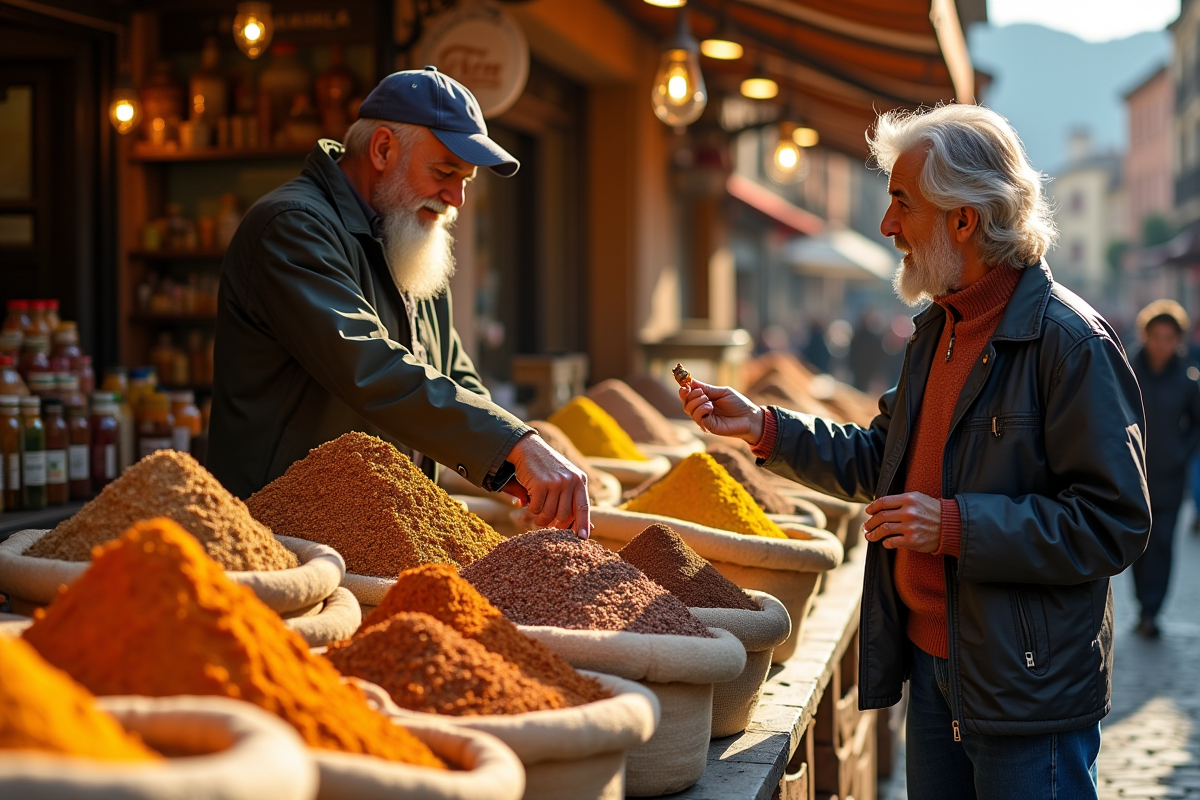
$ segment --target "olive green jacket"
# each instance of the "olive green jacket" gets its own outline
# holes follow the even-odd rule
[[[233,494],[245,498],[273,480],[312,449],[349,431],[362,431],[388,439],[409,453],[414,450],[454,469],[474,484],[496,490],[513,474],[507,453],[530,428],[493,402],[454,328],[449,295],[416,303],[416,330],[427,364],[414,357],[410,324],[403,300],[390,275],[382,242],[373,235],[363,208],[336,163],[341,145],[323,139],[308,157],[301,175],[262,198],[247,212],[224,259],[215,336],[215,369],[207,467]],[[426,473],[435,478],[437,465],[425,463]]]

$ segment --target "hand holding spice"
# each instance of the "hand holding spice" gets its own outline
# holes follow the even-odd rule
[[[680,387],[679,396],[685,411],[702,429],[712,434],[742,439],[754,447],[763,436],[765,410],[732,388],[708,385],[692,377],[687,387]]]

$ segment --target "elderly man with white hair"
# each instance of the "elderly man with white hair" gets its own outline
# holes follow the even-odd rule
[[[916,318],[898,384],[880,398],[879,414],[866,429],[772,407],[762,409],[731,389],[697,382],[679,392],[686,410],[708,432],[745,439],[766,469],[835,496],[868,503],[864,533],[868,546],[860,632],[859,699],[864,710],[897,704],[905,679],[910,681],[906,749],[908,794],[913,800],[1095,798],[1101,720],[1110,710],[1113,634],[1110,578],[1133,564],[1145,547],[1150,524],[1144,445],[1145,420],[1137,382],[1117,334],[1097,312],[1053,279],[1044,257],[1055,236],[1041,181],[1008,121],[981,106],[949,105],[918,113],[890,112],[879,117],[869,143],[874,160],[889,176],[890,204],[880,228],[905,255],[895,278],[896,293],[908,304],[930,303]]]
[[[464,86],[431,67],[388,75],[366,98],[342,145],[323,139],[310,154],[301,175],[261,199],[248,211],[227,252],[221,281],[215,343],[215,369],[208,466],[225,487],[242,498],[258,490],[318,446],[352,430],[374,434],[393,442],[432,478],[441,462],[482,488],[507,491],[526,501],[538,525],[572,529],[583,539],[590,533],[586,477],[518,419],[492,402],[454,327],[448,286],[454,267],[451,227],[479,165],[507,178],[520,164],[489,137],[478,102]]]

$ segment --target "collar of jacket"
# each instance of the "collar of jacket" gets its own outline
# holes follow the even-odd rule
[[[1053,277],[1046,262],[1043,258],[1038,264],[1032,264],[1024,268],[1020,279],[992,337],[992,341],[1020,341],[1037,339],[1041,333],[1043,320],[1053,285]],[[945,310],[936,303],[931,303],[929,307],[914,317],[914,336],[924,327],[944,318]]]
[[[321,138],[307,157],[303,172],[315,181],[329,199],[339,215],[346,230],[352,234],[373,237],[370,225],[361,207],[351,190],[337,163],[344,152],[342,145],[334,140]]]

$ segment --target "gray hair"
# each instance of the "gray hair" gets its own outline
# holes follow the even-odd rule
[[[416,125],[369,118],[360,118],[350,125],[345,134],[343,144],[344,153],[343,158],[354,159],[366,154],[373,134],[379,127],[387,127],[395,136],[407,154],[417,142],[422,128]]]
[[[943,212],[968,205],[979,213],[977,241],[982,261],[989,266],[1005,264],[1020,268],[1038,262],[1057,239],[1057,233],[1043,185],[1045,176],[1032,167],[1020,140],[1010,123],[996,112],[980,106],[952,104],[915,112],[895,109],[878,116],[874,129],[866,138],[874,164],[890,174],[900,155],[919,146],[928,153],[919,178],[919,187],[926,198]]]

